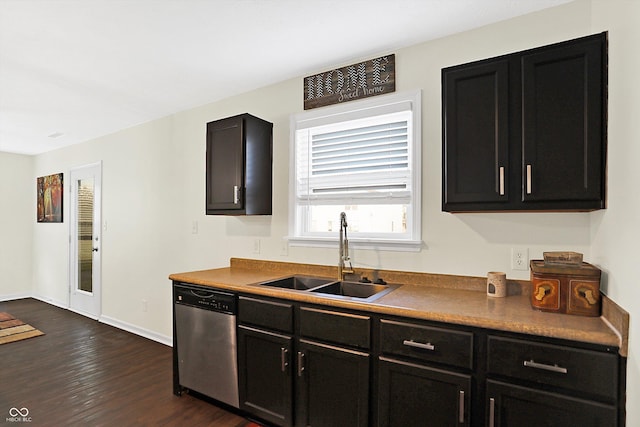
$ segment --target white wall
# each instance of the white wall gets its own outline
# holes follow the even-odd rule
[[[182,140],[173,136],[173,119],[169,117],[119,132],[87,143],[37,156],[35,160],[35,173],[40,174],[42,170],[64,171],[67,175],[70,169],[101,160],[103,169],[102,187],[103,191],[102,212],[106,228],[102,235],[102,315],[171,337],[171,300],[167,276],[181,268],[181,250],[177,244],[177,237],[182,233],[180,213],[182,205],[181,171],[195,166],[185,166],[180,159]],[[37,296],[61,305],[68,305],[68,220],[62,228],[54,230],[35,229],[36,244],[34,250],[34,291]],[[64,218],[69,218],[69,203],[64,203]],[[142,299],[148,300],[148,312],[142,312]],[[69,182],[65,186],[65,199],[69,198]]]
[[[31,295],[31,280],[33,224],[36,220],[36,180],[33,173],[33,159],[28,156],[4,153],[0,152],[0,299],[10,298]],[[44,227],[52,224],[38,224]]]
[[[170,336],[170,299],[167,275],[172,272],[226,266],[231,256],[327,264],[336,263],[336,250],[291,247],[287,256],[281,256],[282,241],[288,230],[289,115],[302,110],[302,81],[300,77],[129,129],[83,144],[40,155],[35,158],[35,175],[63,171],[99,160],[103,160],[103,218],[107,223],[107,230],[103,232],[103,314]],[[431,42],[396,51],[397,91],[423,89],[423,238],[426,248],[419,253],[353,250],[354,266],[485,276],[489,270],[505,270],[512,278],[528,278],[528,272],[510,271],[509,248],[516,245],[529,247],[531,257],[540,258],[543,250],[563,249],[583,252],[589,260],[590,244],[590,213],[497,213],[453,215],[441,212],[441,107],[440,71],[443,67],[590,34],[590,3],[579,2]],[[206,122],[247,111],[274,123],[274,178],[273,215],[264,217],[225,217],[204,215],[205,163],[205,126]],[[38,294],[59,302],[67,301],[67,239],[68,227],[66,223],[63,227],[35,227],[34,268],[34,289]],[[253,254],[255,238],[261,240],[261,254]],[[149,300],[149,312],[142,312],[142,299]],[[198,234],[191,234],[191,224],[198,221]]]
[[[608,152],[608,209],[592,214],[592,260],[603,269],[603,285],[608,295],[630,313],[630,345],[627,372],[627,426],[640,426],[640,408],[637,404],[640,400],[640,324],[637,317],[640,313],[640,285],[637,265],[638,245],[640,234],[640,197],[636,187],[640,181],[640,129],[637,124],[640,113],[640,82],[636,74],[640,64],[638,45],[640,41],[640,2],[627,0],[598,0],[593,2],[593,27],[595,31],[609,30],[609,89]]]
[[[584,0],[438,40],[395,51],[397,90],[423,89],[423,238],[426,248],[419,253],[372,251],[353,251],[354,266],[484,276],[490,270],[505,270],[511,278],[528,278],[528,273],[509,270],[509,249],[515,245],[529,248],[531,258],[540,258],[544,250],[573,250],[584,253],[586,259],[605,269],[604,289],[634,316],[640,309],[631,256],[639,225],[634,220],[640,208],[631,186],[640,181],[637,162],[639,132],[632,127],[638,114],[639,95],[634,70],[638,69],[637,41],[640,37],[631,17],[638,16],[637,1]],[[302,111],[302,77],[290,80],[100,138],[84,144],[36,156],[32,174],[24,179],[33,184],[35,176],[62,171],[66,173],[73,167],[103,160],[103,217],[108,227],[103,233],[103,315],[170,337],[171,333],[171,300],[168,273],[225,266],[231,256],[326,264],[336,263],[336,250],[290,247],[287,257],[281,254],[282,239],[287,235],[288,212],[289,114]],[[604,30],[610,30],[609,209],[595,213],[525,213],[449,214],[441,212],[441,104],[440,71],[443,67],[587,35]],[[274,178],[273,215],[265,217],[224,217],[204,215],[205,122],[245,112],[251,113],[274,123]],[[34,238],[33,257],[33,289],[37,294],[58,302],[67,302],[68,223],[60,226],[32,226]],[[632,330],[632,355],[629,361],[628,402],[640,400],[637,334]],[[630,406],[628,425],[640,425],[640,413]],[[254,239],[261,239],[261,254],[253,254]],[[191,234],[192,222],[198,223],[198,234]],[[143,311],[142,299],[148,300],[148,312]]]

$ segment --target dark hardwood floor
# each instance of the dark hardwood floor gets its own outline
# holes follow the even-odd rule
[[[0,424],[5,425],[58,426],[196,426],[241,427],[251,425],[248,420],[188,394],[179,397],[172,394],[172,349],[164,345],[95,321],[34,299],[0,302],[0,312],[6,312],[44,332],[46,335],[0,346]],[[27,408],[32,422],[27,424],[7,421],[11,408]]]

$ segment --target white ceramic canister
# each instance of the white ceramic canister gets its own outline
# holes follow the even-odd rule
[[[506,273],[502,272],[487,272],[487,295],[493,297],[507,297],[507,290]]]

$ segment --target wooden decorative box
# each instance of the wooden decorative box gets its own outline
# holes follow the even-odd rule
[[[545,311],[587,316],[599,316],[601,308],[600,283],[601,271],[594,266],[584,262],[577,266],[555,265],[545,264],[543,260],[530,260],[532,289],[531,298],[531,304],[533,308]]]

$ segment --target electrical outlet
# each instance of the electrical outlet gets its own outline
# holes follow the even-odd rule
[[[192,224],[191,230],[192,234],[198,234],[198,221],[193,221]]]
[[[260,239],[255,239],[254,242],[253,249],[253,253],[256,254],[260,254]]]
[[[289,248],[288,240],[284,239],[281,241],[281,246],[280,255],[283,256],[288,256]]]
[[[145,299],[143,299],[142,302],[142,310],[143,312],[147,312],[148,310],[148,301]]]
[[[511,249],[511,268],[514,270],[521,270],[525,271],[529,269],[529,259],[528,248],[522,247],[515,247]]]

